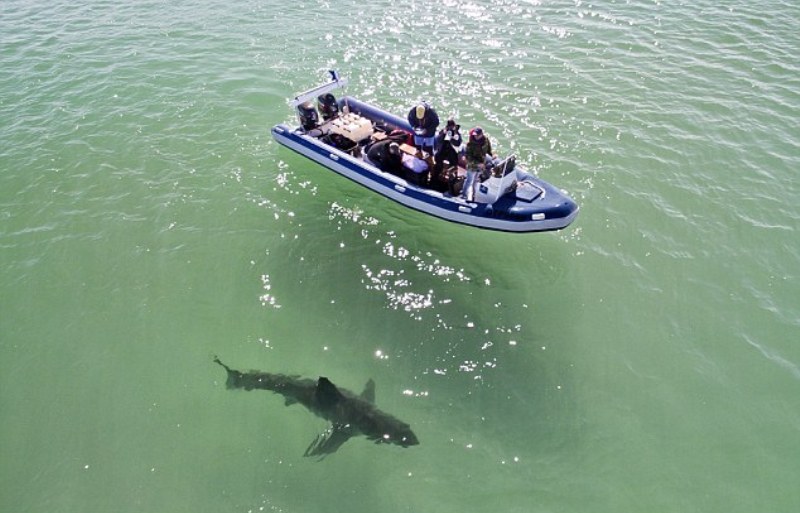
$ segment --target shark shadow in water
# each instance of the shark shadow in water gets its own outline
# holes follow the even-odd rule
[[[318,456],[322,458],[334,452],[351,437],[362,435],[378,444],[385,443],[409,447],[420,443],[408,424],[378,409],[375,405],[375,385],[373,379],[368,381],[363,392],[359,395],[347,390],[338,388],[324,376],[316,380],[294,376],[253,371],[241,372],[230,368],[215,357],[214,361],[227,371],[227,389],[243,389],[248,391],[255,389],[267,390],[284,396],[286,406],[298,403],[304,406],[314,414],[330,422],[332,426],[317,437],[305,451],[304,456]]]

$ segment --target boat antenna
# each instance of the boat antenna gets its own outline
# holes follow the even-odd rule
[[[348,97],[346,93],[346,86],[340,86],[345,94],[344,98],[345,106],[345,110],[344,108],[345,113],[349,112],[350,110],[349,106]],[[340,76],[336,70],[329,70],[331,77],[332,81],[339,83],[340,81]]]

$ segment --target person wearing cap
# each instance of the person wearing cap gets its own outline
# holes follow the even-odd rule
[[[470,131],[468,141],[466,147],[466,168],[467,174],[462,191],[462,196],[469,201],[473,201],[475,189],[477,175],[486,169],[487,162],[492,163],[494,159],[490,140],[485,135],[481,127],[477,126]]]
[[[423,151],[427,148],[430,154],[433,152],[436,132],[440,121],[436,112],[427,102],[421,102],[411,109],[408,115],[408,121],[411,126],[414,133],[414,144],[418,149]]]

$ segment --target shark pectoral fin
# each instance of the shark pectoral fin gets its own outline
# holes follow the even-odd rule
[[[375,403],[375,383],[371,378],[366,384],[364,389],[361,395],[362,398],[370,403]]]
[[[304,457],[319,456],[322,458],[334,452],[350,438],[354,435],[353,429],[348,425],[335,425],[330,428],[316,437],[305,451]]]

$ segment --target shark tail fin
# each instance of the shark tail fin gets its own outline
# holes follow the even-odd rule
[[[216,356],[215,356],[213,361],[223,367],[226,371],[227,375],[226,388],[231,389],[238,388],[240,383],[241,373],[238,371],[232,369],[225,364]]]

